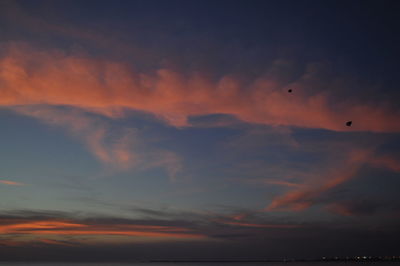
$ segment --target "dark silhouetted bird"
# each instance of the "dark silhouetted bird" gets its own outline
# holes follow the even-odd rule
[[[289,89],[288,92],[291,93],[292,93],[292,89]]]
[[[352,125],[352,121],[348,121],[347,123],[346,121],[346,126],[350,127]]]

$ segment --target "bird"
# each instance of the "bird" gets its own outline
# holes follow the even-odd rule
[[[346,126],[350,127],[352,125],[352,121],[348,121],[347,123],[346,121]]]
[[[292,93],[292,89],[290,89],[289,88],[288,93]]]

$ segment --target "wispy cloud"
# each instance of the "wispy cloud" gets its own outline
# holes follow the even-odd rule
[[[39,239],[39,241],[47,245],[53,245],[70,246],[70,247],[77,246],[75,245],[77,244],[66,241],[60,241],[52,239],[45,238],[43,239]]]
[[[391,171],[396,172],[400,172],[400,160],[394,157],[394,156],[387,155],[383,155],[381,156],[375,156],[369,159],[368,162],[370,164],[373,166],[381,168],[388,169]]]
[[[44,106],[18,106],[13,109],[21,114],[36,118],[47,124],[63,127],[74,136],[80,138],[86,145],[91,152],[101,161],[106,164],[118,169],[126,169],[134,167],[137,163],[136,155],[133,151],[133,144],[135,140],[135,136],[133,130],[125,130],[110,140],[110,130],[111,126],[104,120],[91,116],[80,110],[74,109],[58,109],[54,107]]]
[[[1,185],[2,184],[14,186],[23,186],[26,184],[19,182],[18,182],[7,180],[0,180]]]
[[[304,184],[301,184],[287,181],[283,180],[272,179],[266,178],[261,178],[257,179],[246,179],[240,180],[243,182],[256,184],[273,185],[288,187],[294,187],[299,188],[304,187]]]
[[[281,224],[258,224],[246,222],[231,221],[223,220],[218,220],[217,222],[228,225],[236,226],[240,227],[267,228],[279,228],[284,229],[297,228],[301,226],[299,225]]]
[[[92,114],[76,108],[58,108],[53,106],[33,105],[27,106],[18,106],[11,108],[15,111],[21,114],[35,118],[51,126],[57,126],[65,129],[73,136],[81,140],[96,158],[111,169],[118,170],[127,170],[135,168],[143,170],[160,167],[165,169],[167,174],[171,180],[176,180],[177,176],[181,171],[183,167],[181,158],[175,152],[158,149],[143,148],[143,142],[138,135],[135,129],[131,128],[113,128],[109,122],[101,117]]]
[[[352,207],[346,208],[342,203],[330,202],[323,198],[325,194],[336,187],[354,178],[360,169],[365,165],[371,165],[377,167],[385,168],[391,171],[398,171],[396,164],[397,160],[395,158],[387,156],[383,157],[374,155],[373,150],[351,150],[348,155],[346,161],[342,162],[342,165],[334,166],[323,175],[315,176],[310,176],[304,185],[281,196],[275,197],[266,209],[267,211],[280,210],[284,210],[301,211],[306,209],[315,204],[324,203],[331,204],[328,209],[343,214],[350,214]]]
[[[240,220],[229,215],[206,212],[201,213],[192,211],[177,212],[173,210],[136,209],[130,211],[145,214],[145,218],[137,219],[132,219],[116,217],[91,215],[73,219],[72,213],[68,213],[45,211],[38,212],[26,211],[10,211],[6,214],[0,215],[0,233],[2,238],[12,242],[36,241],[51,245],[62,245],[96,243],[106,243],[116,238],[111,239],[107,236],[120,237],[119,242],[140,242],[149,239],[163,240],[214,241],[219,239],[218,232],[226,234],[235,234],[240,228],[245,229],[248,236],[256,236],[260,231],[281,229],[288,230],[303,227],[299,224],[293,223],[283,224],[259,217],[255,219],[253,215],[242,216]],[[46,238],[50,241],[42,241]]]
[[[228,213],[219,213],[205,212],[201,214],[189,211],[178,213],[173,211],[152,209],[141,209],[140,212],[151,214],[151,218],[139,219],[131,219],[112,216],[80,215],[79,219],[75,213],[68,213],[48,211],[9,211],[0,215],[0,245],[7,256],[23,256],[27,250],[42,250],[46,246],[46,254],[52,249],[61,250],[62,254],[67,250],[74,250],[81,254],[80,250],[93,249],[95,246],[96,253],[94,258],[98,259],[98,250],[111,251],[125,249],[130,255],[135,250],[139,249],[138,254],[132,257],[137,259],[141,252],[151,252],[149,259],[160,256],[165,259],[165,253],[171,258],[181,258],[182,250],[195,253],[195,257],[199,257],[204,247],[214,251],[223,247],[231,253],[233,248],[239,252],[243,247],[259,247],[264,255],[266,245],[271,248],[280,247],[286,247],[288,242],[297,246],[305,242],[314,241],[317,248],[320,244],[320,238],[314,239],[309,237],[316,234],[327,240],[332,240],[340,238],[340,242],[347,243],[343,240],[352,240],[354,232],[356,232],[355,240],[360,241],[360,236],[372,236],[369,223],[363,223],[355,225],[343,223],[314,223],[300,222],[296,217],[288,218],[270,216],[269,213],[242,209],[240,213],[231,209]],[[387,226],[389,221],[382,221],[373,227],[398,235],[398,226],[394,227]],[[220,251],[217,258],[221,258]]]
[[[79,223],[72,221],[46,220],[27,221],[19,220],[8,220],[5,225],[4,223],[0,225],[0,232],[3,236],[16,234],[23,235],[32,235],[40,237],[40,238],[47,235],[68,236],[98,236],[117,235],[131,237],[146,237],[167,238],[196,239],[206,238],[205,236],[191,232],[190,229],[171,226],[130,224],[105,224]]]

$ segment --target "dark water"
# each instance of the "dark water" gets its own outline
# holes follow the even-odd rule
[[[8,262],[0,262],[0,266],[53,266],[51,265],[60,266],[308,266],[306,265],[315,266],[373,266],[381,266],[400,265],[400,262],[322,262],[265,262],[259,262],[255,263],[243,262],[212,262],[207,263],[195,262],[181,262],[177,263],[171,262],[163,263],[165,262],[139,263],[59,263],[55,262],[37,263],[30,263],[20,262],[16,263]]]

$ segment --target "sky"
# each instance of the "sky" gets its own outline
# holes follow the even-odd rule
[[[223,1],[18,1],[0,0],[0,256],[2,260],[119,261],[154,259],[248,259],[315,258],[323,256],[400,256],[398,241],[400,235],[400,119],[398,66],[400,41],[398,15],[400,4],[394,1]]]

